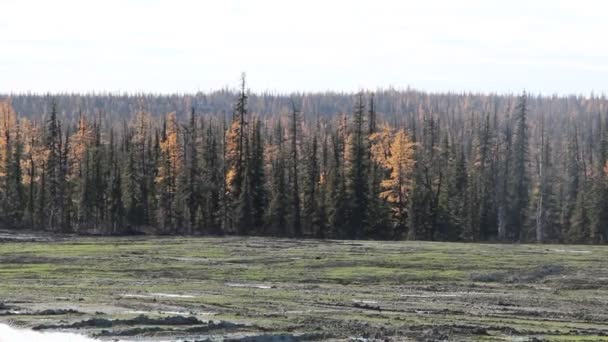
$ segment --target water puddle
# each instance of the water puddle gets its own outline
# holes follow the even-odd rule
[[[123,294],[122,297],[129,298],[153,298],[153,297],[149,295],[131,294]]]
[[[99,342],[103,340],[91,338],[86,336],[67,332],[41,332],[15,327],[5,324],[0,323],[0,342]],[[111,342],[139,342],[144,341],[139,339],[135,340],[124,340],[112,339]],[[188,340],[177,340],[173,339],[169,340],[159,340],[155,339],[156,342],[165,342],[186,341]]]
[[[88,337],[72,333],[56,332],[40,332],[24,329],[17,328],[4,324],[0,324],[0,342],[22,342],[26,341],[47,342],[98,342],[100,341]]]
[[[550,250],[555,252],[562,253],[575,253],[588,254],[592,252],[588,250],[574,250],[556,249],[552,249]]]
[[[211,316],[219,314],[216,312],[198,312],[176,311],[168,311],[156,310],[152,311],[136,310],[127,311],[127,313],[131,314],[148,315],[152,313],[156,313],[164,315],[171,315],[188,316],[192,315],[201,316]]]
[[[269,289],[273,288],[273,286],[261,284],[254,284],[234,283],[227,283],[224,285],[231,287],[241,287],[250,288],[265,289]]]
[[[159,297],[176,298],[195,298],[195,296],[191,295],[176,294],[160,293],[153,293],[150,295]]]
[[[175,298],[195,298],[195,296],[191,295],[176,294],[162,293],[152,293],[148,295],[140,294],[125,294],[121,295],[122,297],[131,298],[152,298],[156,297]]]
[[[400,294],[400,297],[425,298],[433,298],[437,297],[452,298],[464,297],[473,296],[504,296],[508,294],[496,292],[478,292],[472,291],[470,292],[455,292],[439,293],[433,292],[411,293],[404,293]]]

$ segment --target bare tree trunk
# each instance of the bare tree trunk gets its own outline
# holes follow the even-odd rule
[[[506,238],[506,209],[503,203],[499,206],[498,213],[498,239],[503,242]]]
[[[541,112],[541,121],[540,125],[541,133],[541,143],[539,165],[538,171],[539,175],[539,195],[537,207],[536,218],[536,241],[541,244],[544,240],[544,215],[543,198],[546,184],[544,172],[545,157],[544,152],[544,116]]]

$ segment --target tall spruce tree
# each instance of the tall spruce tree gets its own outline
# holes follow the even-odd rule
[[[303,204],[304,226],[304,231],[311,235],[316,235],[315,233],[319,231],[318,203],[319,177],[320,169],[318,157],[319,153],[318,134],[318,129],[311,134],[310,141],[307,143],[305,151],[305,163],[304,167],[305,175],[303,187]]]
[[[349,212],[347,224],[349,230],[347,238],[362,238],[368,224],[369,206],[369,145],[368,136],[365,124],[365,106],[363,93],[358,93],[349,138],[348,168],[347,171],[348,180],[347,185],[347,193],[349,205]]]
[[[253,228],[258,232],[262,232],[264,225],[264,220],[268,197],[266,188],[265,157],[265,141],[263,133],[263,125],[260,119],[256,120],[253,128],[251,162],[251,180],[253,209]]]
[[[530,182],[528,170],[529,156],[529,145],[527,117],[528,112],[527,103],[527,94],[524,92],[518,99],[518,103],[515,109],[515,127],[512,154],[512,167],[510,177],[510,194],[510,210],[508,232],[508,238],[513,241],[517,241],[521,239],[522,235],[522,228],[526,222],[530,196],[529,192]]]
[[[286,175],[287,170],[286,161],[287,159],[284,144],[284,133],[280,119],[276,125],[272,139],[272,143],[273,149],[270,156],[271,164],[271,186],[270,201],[267,215],[268,234],[278,236],[287,236],[288,222],[287,223],[288,205]]]
[[[203,189],[203,206],[201,213],[203,217],[202,222],[202,231],[207,234],[218,235],[222,233],[222,200],[222,196],[224,171],[222,167],[222,159],[220,153],[221,149],[217,129],[214,129],[212,123],[209,122],[206,129],[205,146],[203,150],[203,159],[204,163],[202,189]]]
[[[598,134],[599,146],[597,149],[596,165],[592,181],[591,197],[592,201],[590,211],[590,221],[591,227],[590,238],[592,243],[600,243],[608,240],[608,150],[608,138],[605,131],[605,123],[602,122],[602,118],[598,115]]]
[[[184,200],[187,206],[189,234],[193,233],[199,228],[198,215],[202,205],[202,197],[201,170],[199,164],[199,143],[198,124],[195,110],[193,106],[191,113],[188,127],[185,131],[184,148],[185,146],[184,160],[186,167],[184,174],[186,185],[183,189]]]
[[[63,216],[62,208],[63,202],[61,186],[61,161],[62,157],[61,140],[61,129],[57,117],[57,105],[54,99],[51,104],[51,110],[49,119],[47,120],[46,141],[47,158],[45,162],[44,181],[45,184],[44,189],[46,193],[41,196],[41,203],[45,218],[44,219],[48,229],[53,230],[57,230],[61,229],[61,223]]]
[[[289,177],[291,181],[290,183],[291,199],[291,228],[292,226],[294,236],[298,237],[302,235],[301,212],[300,196],[299,177],[299,159],[300,127],[301,119],[300,112],[296,106],[295,102],[292,98],[291,104],[290,125],[289,133],[290,141],[290,170]]]
[[[234,112],[230,128],[227,134],[225,146],[226,152],[226,173],[225,177],[227,198],[226,200],[227,216],[228,221],[226,225],[228,231],[233,232],[246,229],[246,227],[238,227],[238,222],[243,220],[238,218],[238,212],[244,213],[241,209],[248,204],[242,202],[242,198],[250,198],[241,194],[243,190],[246,173],[246,162],[245,145],[248,141],[246,136],[247,132],[247,100],[245,74],[243,73],[241,77],[241,82],[240,91],[234,108]]]

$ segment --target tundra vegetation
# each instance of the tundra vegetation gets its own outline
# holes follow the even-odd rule
[[[258,341],[343,340],[358,338],[374,340],[451,341],[577,341],[608,340],[608,270],[605,266],[608,251],[602,246],[530,244],[490,244],[406,241],[396,242],[262,238],[258,237],[81,237],[52,235],[31,237],[31,242],[13,241],[0,243],[0,321],[44,332],[67,331],[105,339],[184,340],[234,340],[256,337]]]

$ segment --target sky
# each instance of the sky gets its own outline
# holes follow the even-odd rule
[[[584,94],[608,92],[608,1],[596,0],[484,0],[366,0],[165,0],[0,0],[0,92],[125,92],[190,93],[237,86],[241,72],[246,72],[249,86],[253,91],[291,92],[296,91],[354,91],[365,89],[410,87],[430,91],[530,92],[548,94]]]

